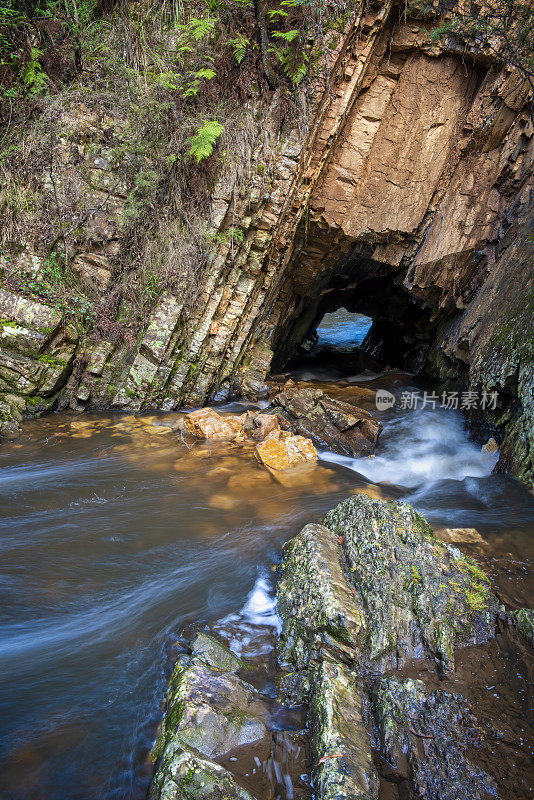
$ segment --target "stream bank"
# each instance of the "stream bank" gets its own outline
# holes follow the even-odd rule
[[[0,449],[0,486],[5,512],[1,523],[3,604],[0,701],[5,724],[0,735],[0,777],[11,799],[75,800],[144,798],[153,772],[149,755],[162,714],[161,702],[178,656],[186,654],[199,626],[253,666],[242,679],[254,686],[267,705],[270,733],[279,728],[271,750],[229,755],[223,766],[235,770],[236,780],[253,796],[260,791],[271,800],[290,775],[295,796],[309,794],[313,757],[296,737],[307,732],[302,708],[294,717],[281,710],[275,687],[280,670],[274,658],[279,621],[274,610],[276,573],[283,545],[311,521],[317,521],[352,493],[410,502],[438,529],[475,527],[481,538],[457,546],[490,573],[492,585],[508,609],[534,606],[532,582],[534,504],[531,494],[513,479],[492,473],[496,457],[470,441],[459,413],[448,410],[376,409],[375,391],[381,387],[399,396],[413,386],[413,379],[403,373],[324,375],[322,382],[310,371],[292,377],[343,402],[352,402],[376,416],[384,426],[374,458],[344,456],[320,448],[318,464],[310,471],[278,481],[255,459],[253,443],[188,442],[172,429],[182,414],[86,415],[59,414],[24,423],[22,436]],[[521,733],[525,680],[489,644],[461,651],[456,660],[462,694],[469,687],[475,703],[486,703],[485,715],[506,720],[513,744]],[[221,415],[263,411],[261,404],[235,403],[216,407]],[[430,687],[455,686],[456,678],[439,677],[431,670]],[[427,664],[406,674],[413,679],[430,670]],[[471,675],[470,657],[480,666],[480,677]]]

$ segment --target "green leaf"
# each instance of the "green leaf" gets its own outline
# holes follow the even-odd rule
[[[207,68],[203,68],[194,74],[196,79],[206,79],[210,80],[217,76],[214,70]]]
[[[198,42],[213,31],[217,20],[208,17],[208,18],[199,19],[195,18],[188,23],[188,31],[192,36],[194,40]]]
[[[233,51],[234,56],[238,64],[241,64],[246,54],[246,50],[250,44],[250,39],[246,37],[241,34],[238,34],[237,37],[227,42],[227,46],[231,47]]]
[[[212,153],[215,145],[218,139],[224,131],[224,127],[218,122],[214,120],[206,120],[203,125],[199,128],[195,136],[189,139],[190,147],[189,155],[195,158],[197,163],[209,157]]]
[[[289,43],[293,41],[299,34],[299,31],[296,29],[294,29],[286,32],[282,32],[276,31],[271,34],[273,38],[278,38],[283,40]]]

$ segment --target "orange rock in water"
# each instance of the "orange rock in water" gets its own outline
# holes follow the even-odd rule
[[[279,429],[279,421],[277,415],[262,413],[256,414],[249,412],[245,420],[245,432],[249,437],[258,441],[262,441],[275,431]]]
[[[223,417],[211,408],[204,408],[197,411],[191,412],[185,416],[184,420],[187,431],[194,436],[209,439],[235,439],[244,437],[244,415],[241,417]]]
[[[312,441],[301,436],[293,436],[289,435],[284,437],[270,436],[256,447],[256,454],[260,461],[266,466],[275,470],[285,470],[303,463],[317,460],[318,455]]]

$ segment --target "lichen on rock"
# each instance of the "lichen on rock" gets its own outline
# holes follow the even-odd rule
[[[301,666],[305,659],[297,653],[295,641],[313,643],[314,637],[332,633],[341,641],[358,650],[358,656],[378,665],[398,666],[413,657],[431,656],[446,670],[454,665],[454,648],[485,641],[493,635],[495,616],[501,607],[490,591],[487,576],[477,566],[454,548],[436,540],[430,527],[418,513],[404,503],[379,501],[359,495],[343,502],[326,515],[323,526],[308,526],[287,546],[279,592],[281,616],[287,621],[282,652],[289,647],[295,665]],[[299,582],[299,592],[295,592],[296,575]]]
[[[515,625],[526,641],[534,648],[534,609],[528,609],[524,608],[513,611],[511,615]]]
[[[443,691],[428,692],[421,680],[386,678],[378,680],[372,692],[371,703],[376,722],[379,748],[385,771],[391,781],[399,784],[405,781],[416,795],[434,800],[454,800],[467,795],[474,800],[483,800],[489,796],[497,796],[496,782],[465,755],[468,746],[473,747],[480,736],[470,708],[462,697]]]
[[[250,796],[216,760],[231,749],[256,742],[268,735],[265,719],[265,707],[258,692],[249,684],[234,673],[247,667],[243,661],[215,638],[202,632],[196,636],[191,645],[190,655],[182,656],[176,664],[167,692],[167,705],[160,734],[151,754],[157,765],[149,794],[150,800],[176,800],[204,798],[211,800],[251,800]]]
[[[452,546],[437,541],[425,520],[406,503],[382,501],[359,495],[341,503],[326,515],[322,525],[310,524],[286,544],[278,592],[278,608],[283,624],[279,645],[279,661],[288,674],[279,683],[281,697],[292,703],[306,701],[315,758],[314,777],[318,800],[377,799],[379,778],[372,752],[373,742],[386,763],[383,773],[396,783],[408,782],[410,793],[435,799],[465,796],[484,797],[486,792],[495,793],[495,781],[466,758],[464,731],[476,729],[464,700],[443,692],[429,693],[421,682],[382,677],[384,673],[419,658],[434,664],[439,674],[454,669],[455,650],[492,639],[501,606],[491,591],[486,573]],[[426,742],[428,737],[428,753],[420,755],[420,742]]]

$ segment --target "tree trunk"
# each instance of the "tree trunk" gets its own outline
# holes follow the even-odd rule
[[[275,89],[277,85],[277,79],[269,57],[268,48],[268,35],[265,18],[264,0],[254,0],[254,8],[258,31],[261,55],[264,72],[270,89]]]

